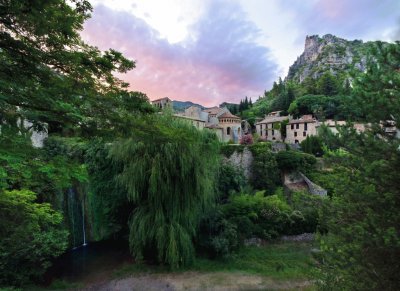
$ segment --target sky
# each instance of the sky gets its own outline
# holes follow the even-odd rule
[[[246,96],[256,99],[280,77],[285,78],[289,67],[303,51],[305,36],[317,34],[321,36],[329,33],[349,40],[360,39],[364,41],[375,40],[391,41],[400,40],[400,0],[205,0],[92,0],[93,9],[92,18],[87,21],[81,34],[86,42],[103,50],[114,48],[136,62],[136,68],[126,74],[116,76],[130,83],[130,90],[144,92],[152,100],[165,97],[175,100],[196,102],[206,106],[214,106],[224,102],[238,102]]]

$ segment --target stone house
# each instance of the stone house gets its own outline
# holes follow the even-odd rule
[[[282,122],[289,119],[289,117],[287,116],[281,116],[281,111],[270,112],[262,121],[256,123],[256,131],[259,135],[262,138],[267,140],[268,141],[276,141],[283,142],[284,140],[281,135],[281,122]]]
[[[165,109],[166,108],[172,108],[172,101],[167,97],[163,97],[165,98],[162,98],[151,101],[152,105],[153,105],[161,110]]]
[[[204,129],[206,124],[206,122],[205,121],[194,117],[181,115],[176,114],[173,116],[180,118],[181,118],[187,121],[193,125],[195,127],[200,130]]]
[[[304,115],[297,119],[289,119],[289,122],[286,127],[286,137],[285,142],[291,144],[295,144],[300,143],[307,138],[307,136],[317,135],[317,128],[319,125],[318,121],[311,115]]]

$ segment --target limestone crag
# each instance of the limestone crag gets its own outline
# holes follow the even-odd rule
[[[371,44],[370,42],[364,43],[360,40],[350,41],[328,34],[321,37],[317,35],[307,36],[305,42],[305,48],[303,52],[289,69],[287,80],[291,80],[302,83],[306,77],[310,77],[316,79],[321,76],[324,72],[330,71],[334,75],[340,73],[347,72],[352,68],[356,68],[361,71],[365,70],[367,58],[366,57],[366,50]]]

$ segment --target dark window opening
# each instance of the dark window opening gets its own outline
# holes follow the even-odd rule
[[[306,132],[304,130],[303,135],[304,138],[306,136]]]
[[[231,133],[231,128],[229,127],[227,127],[227,135],[230,135]]]
[[[297,137],[297,132],[294,132],[294,136]]]
[[[294,124],[291,124],[291,128],[293,131],[294,127]]]
[[[305,123],[304,124],[304,130],[307,131],[307,125],[309,124]]]
[[[296,129],[299,129],[299,124],[296,124]]]

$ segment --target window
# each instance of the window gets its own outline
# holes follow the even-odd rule
[[[294,127],[294,124],[291,124],[291,128],[293,131]]]
[[[274,130],[272,130],[272,134],[274,137]]]
[[[260,134],[262,137],[263,131],[262,132],[263,128],[262,124],[260,124],[260,125]]]
[[[297,137],[297,132],[294,132],[294,136]]]
[[[231,133],[231,128],[229,127],[227,127],[227,135],[230,135]]]
[[[296,129],[299,129],[299,124],[296,124]]]
[[[266,128],[265,133],[266,137],[268,137],[268,130]]]
[[[303,135],[304,138],[306,136],[306,132],[304,130]]]
[[[307,127],[308,127],[306,122],[305,124],[304,122],[304,131],[307,131]]]
[[[297,140],[295,140],[295,144],[298,144],[300,142]]]

